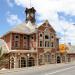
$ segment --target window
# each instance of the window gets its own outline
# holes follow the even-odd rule
[[[39,57],[39,63],[40,65],[44,63],[43,62],[44,57],[45,56],[41,55]]]
[[[31,35],[31,39],[35,38],[33,37],[35,36]]]
[[[33,39],[33,35],[31,38]]]
[[[27,42],[28,38],[25,34],[23,37],[23,48],[27,48]]]
[[[54,36],[50,37],[53,38],[53,37]]]
[[[26,67],[26,61],[24,57],[21,57],[21,67]]]
[[[53,41],[51,44],[51,47],[53,47]]]
[[[18,40],[19,39],[19,35],[17,34],[14,36],[15,40]]]
[[[11,58],[11,68],[14,68],[14,58]]]
[[[26,36],[24,36],[24,39],[26,39]]]
[[[42,37],[42,34],[40,34],[40,37]]]
[[[50,63],[50,59],[51,61],[50,56],[51,58],[50,52],[49,54],[48,52],[44,54],[45,61],[49,63]]]
[[[40,41],[40,47],[42,47],[42,41]]]
[[[20,38],[18,37],[20,36],[16,35],[16,39]]]
[[[45,47],[49,47],[50,45],[49,46],[49,41],[45,41]]]
[[[25,40],[23,43],[23,47],[26,48],[27,46],[27,42]]]
[[[19,47],[19,42],[17,41],[16,40],[14,45],[15,47]]]
[[[49,39],[48,35],[45,35],[45,39]]]
[[[35,66],[35,61],[33,57],[29,57],[28,60],[28,67]]]

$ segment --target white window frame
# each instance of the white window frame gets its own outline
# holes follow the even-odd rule
[[[27,46],[28,42],[27,40],[28,40],[26,35],[23,35],[23,44],[23,48],[28,48],[28,44]],[[26,41],[26,47],[24,44]],[[26,38],[25,40],[24,38],[25,36]]]
[[[43,48],[43,40],[39,40],[39,47],[42,48]],[[42,46],[40,46],[40,41],[42,41]]]
[[[20,39],[20,34],[15,34],[14,37],[14,46],[15,48],[20,48]],[[16,47],[15,43],[17,40],[18,43],[18,47]],[[16,36],[18,36],[19,38],[17,39]]]
[[[51,45],[50,41],[51,42],[50,33],[48,28],[47,27],[44,31],[44,47],[47,48],[50,48],[51,47],[50,43]],[[49,46],[50,47],[46,46],[48,47],[45,47],[45,42],[48,41],[49,41]],[[45,39],[45,36],[48,35],[49,39]]]
[[[14,41],[20,41],[20,35],[21,34],[15,34],[14,37]],[[17,40],[16,36],[18,36],[19,38]]]
[[[39,39],[43,40],[43,33],[41,31],[39,34]],[[40,37],[40,34],[42,34],[42,37]]]

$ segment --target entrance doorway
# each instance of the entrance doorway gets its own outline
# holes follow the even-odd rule
[[[60,56],[57,56],[57,63],[61,63],[61,59]]]
[[[34,58],[33,57],[29,57],[28,60],[28,67],[35,66]]]
[[[24,57],[21,57],[21,67],[26,67],[26,61]]]

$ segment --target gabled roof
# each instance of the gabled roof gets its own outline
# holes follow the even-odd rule
[[[48,26],[49,28],[52,32],[56,32],[52,26],[48,21],[49,20],[45,20],[43,24],[37,27],[39,28],[39,29],[45,26]]]
[[[36,25],[33,25],[29,20],[28,23],[25,23],[25,22],[13,28],[12,28],[11,32],[23,33],[28,34],[34,33],[36,30]]]
[[[32,23],[31,22],[31,21],[26,22],[28,23],[22,22],[24,23],[20,24],[13,28],[4,35],[2,37],[10,33],[14,33],[27,34],[27,35],[31,34],[36,33],[36,29],[37,29],[45,24],[48,24],[53,31],[55,32],[55,31],[51,25],[49,24],[48,19],[47,21],[46,19],[44,23],[40,25],[36,25]]]

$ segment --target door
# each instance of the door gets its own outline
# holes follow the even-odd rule
[[[61,63],[61,59],[60,56],[57,56],[57,63]]]
[[[28,67],[35,66],[34,58],[33,57],[29,57],[31,58],[28,58]]]

